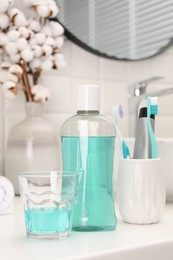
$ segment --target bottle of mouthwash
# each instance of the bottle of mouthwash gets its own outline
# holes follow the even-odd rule
[[[78,85],[77,106],[77,114],[66,120],[62,126],[61,131],[63,169],[67,171],[76,171],[76,169],[82,169],[82,173],[80,176],[77,201],[74,207],[72,229],[78,231],[110,231],[115,229],[116,225],[116,218],[114,205],[113,184],[113,164],[115,140],[115,130],[111,121],[99,113],[100,90],[99,86],[93,85]]]

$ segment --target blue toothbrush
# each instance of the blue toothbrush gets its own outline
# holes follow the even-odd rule
[[[147,122],[149,134],[150,139],[151,143],[151,154],[152,158],[158,158],[158,147],[154,133],[151,125],[151,121],[150,118],[151,114],[157,115],[158,113],[158,98],[156,97],[149,97],[151,96],[147,97]]]

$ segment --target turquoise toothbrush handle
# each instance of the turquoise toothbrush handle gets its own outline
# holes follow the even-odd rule
[[[130,158],[130,154],[129,149],[127,145],[123,139],[122,144],[123,158],[128,159],[126,158]]]
[[[150,119],[151,111],[151,102],[149,97],[147,100],[147,116],[148,128],[151,144],[151,152],[152,158],[158,158],[158,148],[155,136],[152,128]]]

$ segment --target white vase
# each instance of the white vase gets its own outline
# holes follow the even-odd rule
[[[12,182],[14,186],[15,194],[18,195],[19,193],[18,174],[24,172],[30,171],[51,170],[58,170],[59,165],[60,161],[58,139],[56,132],[48,122],[42,117],[43,103],[28,102],[26,105],[26,118],[13,127],[9,133],[7,145],[5,155],[5,176]]]

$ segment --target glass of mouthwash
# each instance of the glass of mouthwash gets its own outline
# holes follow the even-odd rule
[[[72,215],[73,207],[77,193],[78,178],[80,174],[79,172],[48,171],[47,171],[42,172],[28,172],[19,174],[19,180],[20,194],[23,201],[24,207],[24,211],[26,230],[27,237],[31,238],[46,239],[60,239],[69,236],[71,232],[72,220]]]

